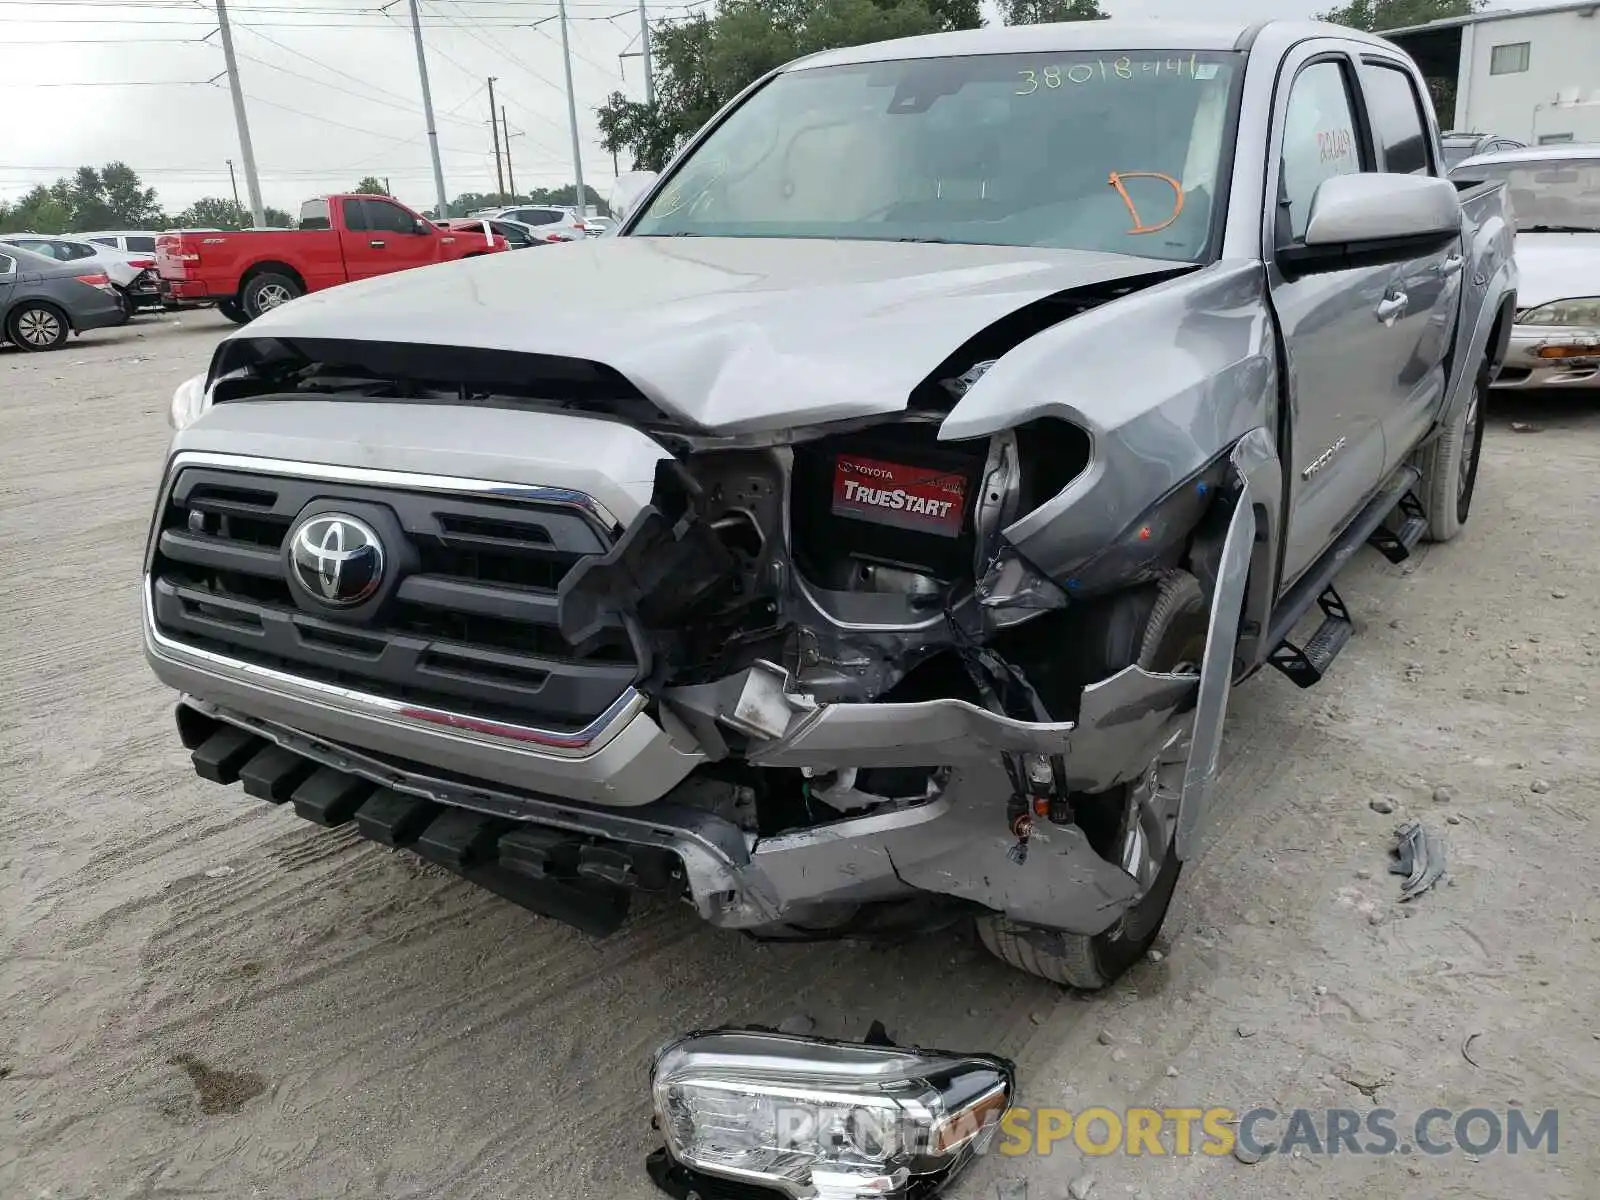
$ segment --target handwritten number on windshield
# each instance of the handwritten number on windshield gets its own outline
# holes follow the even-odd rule
[[[1113,60],[1097,59],[1090,62],[1078,62],[1069,66],[1051,65],[1034,69],[1024,69],[1017,72],[1020,83],[1014,94],[1021,96],[1031,95],[1042,89],[1053,90],[1061,88],[1065,82],[1080,85],[1096,80],[1131,80],[1136,78],[1159,77],[1165,72],[1197,79],[1214,77],[1217,67],[1206,64],[1203,75],[1195,55],[1185,59],[1152,60],[1136,62],[1124,55]]]

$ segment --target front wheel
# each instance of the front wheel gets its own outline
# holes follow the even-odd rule
[[[1073,797],[1081,827],[1097,851],[1126,870],[1141,885],[1141,894],[1110,929],[1094,936],[1017,923],[997,913],[978,919],[979,938],[991,953],[1013,967],[1046,980],[1084,990],[1098,990],[1113,982],[1144,956],[1156,938],[1173,899],[1182,865],[1176,847],[1178,792],[1162,776],[1160,761],[1151,763],[1140,779],[1094,796]],[[1162,582],[1144,621],[1135,664],[1151,672],[1198,673],[1206,649],[1207,611],[1203,590],[1193,576],[1174,570]],[[1115,648],[1125,635],[1125,614],[1109,608],[1086,636],[1105,638],[1100,678],[1130,664]]]

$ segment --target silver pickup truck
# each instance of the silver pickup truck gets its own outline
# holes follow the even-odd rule
[[[975,919],[986,946],[1017,968],[1087,989],[1105,985],[1146,951],[1206,830],[1229,689],[1269,664],[1303,688],[1319,681],[1353,630],[1334,578],[1364,544],[1395,560],[1460,532],[1474,495],[1485,388],[1499,365],[1515,308],[1512,241],[1499,186],[1448,183],[1427,91],[1409,59],[1384,40],[1328,25],[1187,26],[1110,21],[945,34],[821,53],[772,72],[707,123],[661,178],[644,180],[614,233],[529,256],[499,255],[366,281],[295,300],[235,332],[173,399],[173,441],[149,538],[142,620],[149,662],[179,696],[178,729],[200,775],[421,855],[530,908],[602,935],[618,926],[636,889],[681,899],[712,924],[766,938],[891,937]]]

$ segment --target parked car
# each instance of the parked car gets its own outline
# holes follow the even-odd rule
[[[109,277],[97,265],[58,261],[13,244],[0,246],[0,339],[27,351],[56,350],[66,343],[69,335],[123,324],[128,317]]]
[[[214,301],[220,313],[240,325],[298,296],[354,280],[506,250],[503,237],[488,243],[436,225],[390,197],[341,194],[309,200],[302,207],[298,230],[168,234],[157,239],[157,263],[164,293],[180,301]]]
[[[154,255],[123,252],[103,245],[73,238],[27,234],[0,236],[0,242],[8,243],[62,262],[71,262],[103,270],[115,287],[129,315],[141,311],[162,309],[162,301]]]
[[[586,235],[585,223],[575,209],[557,206],[528,206],[524,205],[481,210],[468,215],[479,218],[511,220],[535,228],[539,237],[546,242],[575,241],[582,240]]]
[[[161,235],[162,231],[94,231],[75,234],[78,238],[129,253],[152,254],[156,251],[156,241]]]
[[[1523,148],[1525,143],[1503,135],[1451,131],[1443,134],[1441,138],[1445,168],[1449,170],[1470,158],[1478,155]]]
[[[1450,173],[1464,188],[1490,182],[1506,185],[1516,229],[1515,252],[1520,278],[1518,298],[1521,308],[1512,331],[1505,365],[1494,384],[1500,388],[1600,388],[1600,145],[1564,144],[1492,153],[1466,160]]]
[[[538,229],[512,220],[484,218],[452,218],[438,223],[442,227],[464,234],[475,234],[490,239],[496,236],[503,238],[509,249],[534,248],[548,243]]]
[[[1354,629],[1334,580],[1364,544],[1402,562],[1421,540],[1452,540],[1470,515],[1483,432],[1482,390],[1500,363],[1515,307],[1515,268],[1502,184],[1459,189],[1444,177],[1428,88],[1408,55],[1374,35],[1298,22],[1189,24],[1115,21],[981,29],[826,51],[770,72],[702,129],[664,178],[644,178],[616,233],[561,254],[480,260],[279,308],[220,344],[206,374],[182,385],[146,559],[144,633],[150,664],[179,694],[178,729],[201,775],[425,856],[528,906],[597,933],[617,928],[635,888],[675,896],[712,924],[777,939],[916,932],[972,917],[992,953],[1021,970],[1078,987],[1102,987],[1145,954],[1213,817],[1213,782],[1230,687],[1270,665],[1304,688],[1322,680]],[[1317,609],[1322,625],[1305,641],[1293,631]]]
[[[601,216],[591,216],[584,219],[585,229],[588,237],[601,237],[611,229],[611,218]]]

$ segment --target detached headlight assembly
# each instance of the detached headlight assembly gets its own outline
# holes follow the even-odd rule
[[[742,1194],[737,1186],[763,1188],[786,1200],[889,1200],[933,1195],[988,1146],[1013,1098],[1015,1068],[1006,1060],[982,1054],[962,1055],[884,1045],[839,1042],[756,1031],[721,1030],[691,1034],[664,1047],[655,1057],[650,1080],[657,1124],[667,1144],[649,1163],[654,1182],[675,1197]]]
[[[1517,323],[1525,326],[1582,327],[1600,328],[1600,297],[1557,300],[1525,311],[1517,318]]]
[[[175,431],[182,431],[199,419],[210,406],[210,397],[206,384],[208,379],[202,374],[186,380],[178,386],[173,395],[169,413],[169,423]]]

